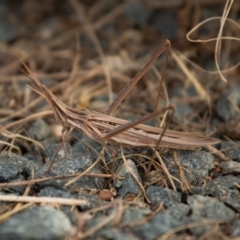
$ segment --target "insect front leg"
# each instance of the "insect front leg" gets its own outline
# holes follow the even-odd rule
[[[66,128],[63,128],[62,131],[62,141],[54,155],[53,159],[52,157],[51,163],[48,168],[46,172],[47,173],[49,172],[53,165],[60,150],[64,147],[64,156],[63,158],[67,157],[66,156],[66,146],[65,144],[66,140],[70,135],[74,128],[72,126],[65,136],[64,137],[64,133],[66,130]]]

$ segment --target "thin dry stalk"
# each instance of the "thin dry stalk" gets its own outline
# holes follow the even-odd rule
[[[62,198],[46,197],[42,197],[24,196],[14,196],[4,195],[0,195],[0,201],[16,202],[20,202],[37,203],[42,203],[55,204],[68,205],[73,206],[71,205],[82,206],[87,204],[87,201],[85,200],[80,200],[71,198],[65,199],[67,198]]]
[[[149,216],[143,218],[135,222],[133,222],[125,224],[122,226],[120,227],[130,227],[130,228],[144,224],[150,221],[158,212],[163,210],[164,209],[163,204],[164,203],[160,203],[156,209],[149,214]]]
[[[30,115],[24,118],[14,122],[7,124],[2,127],[0,127],[0,133],[3,133],[1,132],[5,130],[3,129],[7,129],[18,125],[27,123],[27,122],[41,118],[48,115],[52,114],[52,111],[44,111],[42,112]]]
[[[162,159],[162,158],[158,152],[156,152],[156,156],[159,161],[162,168],[167,177],[167,178],[169,181],[173,190],[176,191],[177,191],[176,187],[174,183],[173,178],[169,172],[163,160]]]
[[[68,181],[64,186],[66,187],[72,184],[82,177],[82,176],[86,175],[88,171],[89,171],[96,165],[97,165],[100,160],[103,160],[104,162],[104,159],[102,159],[104,155],[105,148],[103,148],[95,162],[85,170],[77,175],[76,177]]]
[[[124,155],[122,146],[120,144],[120,148],[122,157],[125,167],[127,170],[133,177],[140,187],[143,193],[146,200],[150,203],[151,203],[150,199],[148,198],[145,190],[144,187],[132,170],[129,166],[126,159]]]
[[[174,149],[172,152],[173,152],[173,157],[177,166],[180,178],[180,182],[181,186],[183,192],[187,192],[187,193],[191,191],[191,186],[187,179],[185,175],[184,170],[181,164],[180,160],[177,155],[177,153]]]
[[[168,231],[162,235],[157,238],[157,240],[166,240],[170,238],[170,237],[176,233],[186,229],[192,228],[200,226],[209,225],[214,225],[224,223],[224,221],[210,220],[204,220],[201,222],[197,222],[186,224],[183,225],[172,229],[169,231]]]
[[[116,216],[118,212],[116,207],[115,207],[111,214],[107,217],[103,219],[97,224],[93,227],[83,233],[79,233],[77,237],[79,238],[77,239],[84,239],[90,236],[91,236],[97,231],[101,229],[107,224],[110,222],[115,220],[116,218]]]
[[[25,207],[23,203],[19,203],[19,201],[11,211],[12,213],[16,211],[18,212],[22,210],[22,208],[23,206],[25,210]],[[28,184],[24,192],[23,196],[27,196],[29,193],[31,189],[31,186],[33,185],[29,184]],[[34,179],[34,169],[32,169],[31,174],[31,179]]]
[[[0,187],[3,188],[7,188],[15,186],[19,186],[30,185],[38,183],[44,182],[55,179],[63,179],[73,177],[75,177],[79,175],[79,173],[74,173],[76,174],[70,174],[58,176],[55,176],[42,178],[30,180],[16,182],[2,183],[0,183]],[[117,179],[121,180],[123,178],[121,177],[116,175],[110,174],[104,174],[90,173],[92,174],[85,173],[84,176],[96,178],[106,178]]]
[[[181,58],[173,51],[171,51],[173,59],[177,62],[177,63],[180,68],[186,76],[187,78],[193,85],[200,96],[201,98],[206,99],[207,99],[208,104],[210,102],[209,97],[206,91],[201,85],[199,82],[199,81],[193,73],[189,71],[189,70],[186,66]]]
[[[98,39],[94,29],[88,18],[84,16],[84,12],[82,7],[80,3],[78,1],[74,0],[70,0],[71,3],[76,11],[76,12],[79,18],[81,15],[80,21],[83,23],[90,38],[94,44],[97,51],[100,57],[102,63],[104,67],[103,66],[105,77],[106,75],[106,83],[108,87],[109,100],[110,104],[113,100],[112,87],[112,83],[110,74],[110,70],[107,64],[105,64],[106,62],[106,58],[104,52]]]
[[[6,142],[4,141],[0,141],[0,145],[1,144],[5,146],[9,146],[11,149],[15,149],[18,153],[22,153],[21,152],[20,148],[16,146],[11,143]]]
[[[10,210],[5,213],[0,215],[0,223],[4,222],[5,221],[15,214],[28,208],[34,204],[33,202],[29,202],[27,203],[22,205],[17,208],[14,208]]]
[[[44,149],[44,148],[41,143],[40,143],[33,139],[22,135],[20,134],[10,133],[12,132],[8,131],[3,127],[2,128],[1,126],[2,130],[1,134],[7,138],[10,139],[20,138],[21,139],[34,143],[34,144],[42,149]]]
[[[240,38],[235,37],[221,36],[223,35],[223,31],[225,24],[227,21],[237,28],[238,29],[240,29],[240,25],[236,22],[233,20],[228,18],[229,13],[233,4],[234,0],[227,0],[225,4],[224,10],[222,16],[223,17],[212,17],[205,20],[196,25],[195,27],[188,32],[186,36],[189,42],[198,42],[205,43],[209,42],[216,41],[215,49],[214,53],[215,59],[215,64],[217,71],[216,71],[219,75],[223,81],[227,82],[227,80],[223,75],[223,73],[232,71],[234,69],[240,65],[240,62],[234,66],[230,68],[223,70],[221,70],[219,65],[221,52],[221,44],[222,40],[229,40],[240,41]],[[220,27],[218,32],[218,36],[216,38],[204,39],[192,39],[190,36],[192,33],[205,24],[209,22],[215,20],[220,20]]]

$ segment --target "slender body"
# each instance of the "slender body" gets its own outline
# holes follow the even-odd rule
[[[156,146],[176,149],[191,149],[205,147],[219,143],[219,139],[212,138],[201,134],[193,133],[187,133],[164,129],[164,128],[149,126],[141,123],[151,118],[155,117],[159,114],[169,109],[174,109],[171,106],[155,112],[144,117],[136,121],[132,122],[108,115],[113,112],[149,68],[150,66],[165,49],[170,47],[170,43],[167,39],[162,47],[158,50],[152,58],[126,86],[119,94],[114,102],[109,107],[105,114],[85,109],[78,110],[67,106],[61,101],[50,91],[43,85],[39,81],[25,64],[22,62],[27,71],[27,75],[33,82],[36,88],[31,88],[36,92],[45,98],[48,102],[52,109],[56,119],[64,128],[69,127],[71,130],[75,128],[84,134],[93,139],[104,144],[107,142],[135,147],[143,147],[147,146],[156,147]]]

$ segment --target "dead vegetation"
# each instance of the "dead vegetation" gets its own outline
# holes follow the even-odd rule
[[[196,5],[186,4],[178,11],[180,22],[179,33],[180,41],[172,41],[174,46],[170,54],[167,68],[164,56],[157,58],[164,49],[168,47],[168,42],[151,58],[165,37],[151,35],[152,28],[147,29],[144,25],[134,30],[132,22],[124,20],[123,13],[132,1],[121,4],[112,4],[107,14],[104,0],[90,6],[75,0],[70,0],[70,4],[76,15],[73,19],[69,18],[70,23],[60,23],[65,27],[44,28],[29,39],[23,38],[13,44],[1,44],[0,49],[2,51],[0,75],[2,84],[0,88],[1,100],[0,116],[1,132],[0,147],[2,154],[17,154],[22,155],[24,151],[31,151],[42,148],[42,144],[26,135],[30,121],[43,118],[51,125],[56,125],[52,110],[60,128],[70,131],[63,136],[63,141],[77,141],[70,135],[74,128],[104,145],[93,166],[78,174],[34,179],[34,172],[31,180],[19,182],[1,183],[0,188],[7,189],[11,186],[27,185],[23,196],[0,196],[1,201],[19,202],[11,208],[2,209],[0,218],[1,222],[35,203],[52,204],[57,207],[66,204],[71,205],[73,211],[77,211],[76,205],[86,204],[81,200],[44,198],[30,196],[30,189],[34,184],[56,178],[66,178],[65,188],[84,176],[107,178],[108,188],[104,194],[109,195],[110,203],[100,208],[78,213],[79,221],[75,237],[83,239],[93,234],[108,223],[114,220],[114,226],[121,228],[121,220],[124,210],[131,205],[143,206],[150,201],[146,195],[145,188],[152,184],[164,186],[176,190],[175,181],[180,183],[182,191],[187,193],[191,191],[191,186],[186,177],[180,162],[173,149],[194,149],[206,146],[210,151],[226,161],[227,157],[208,145],[217,144],[219,140],[209,136],[216,134],[217,129],[210,121],[216,114],[215,103],[226,87],[224,81],[233,78],[239,71],[235,62],[229,63],[228,57],[239,47],[234,40],[240,41],[235,35],[239,29],[238,24],[227,19],[230,10],[236,15],[240,7],[236,2],[232,7],[232,1],[227,1],[219,28],[204,29],[209,33],[202,36],[200,30],[200,12],[206,1],[199,1]],[[111,164],[120,159],[124,162],[126,167],[141,187],[143,196],[129,196],[129,199],[116,199],[110,184],[122,176],[115,175]],[[213,238],[220,239],[218,226],[224,222],[207,221],[190,224],[174,229],[158,238],[167,239],[183,229],[192,228],[198,225],[211,224],[217,227],[203,239]],[[106,219],[91,229],[84,232],[82,224],[94,214],[108,208],[116,209]],[[172,151],[179,173],[180,179],[173,179],[163,160],[163,152]],[[161,114],[180,106],[190,105],[193,111],[179,118],[169,117],[169,114]],[[142,185],[128,166],[127,159],[133,159],[140,168],[146,181]],[[138,153],[133,152],[125,157],[122,146],[151,147],[152,153],[147,155],[145,149]],[[208,71],[200,68],[208,57],[215,57],[216,71]],[[172,5],[157,5],[152,1],[147,1],[146,5],[152,9],[173,8],[177,1],[171,1]],[[160,206],[147,217],[129,227],[149,221],[164,206]],[[88,172],[99,162],[105,174],[92,174]],[[33,13],[28,15],[26,21],[32,24],[43,17],[39,11],[38,19]],[[193,10],[195,12],[193,21],[186,22],[181,16],[185,16]],[[234,37],[226,37],[223,29],[228,20],[230,24],[227,33],[232,32]],[[160,120],[152,121],[157,127],[141,124],[160,115]],[[122,154],[117,155],[106,143],[114,143]],[[137,80],[128,90],[121,91],[131,80],[134,75]],[[109,165],[104,157],[107,150],[112,158]],[[25,84],[32,86],[30,79],[35,85],[34,91],[40,95],[33,93]],[[53,131],[56,141],[62,142],[57,131]],[[218,132],[224,135],[228,129],[228,125]],[[42,12],[54,10],[41,5]],[[199,42],[199,50],[189,42]],[[189,43],[181,38],[186,33]],[[27,71],[25,76],[21,70],[23,65]],[[176,89],[180,92],[175,94],[168,89]],[[234,86],[234,81],[228,81],[229,87]],[[25,11],[29,12],[29,6],[26,2]],[[46,99],[49,105],[45,104],[42,97]],[[219,6],[224,7],[222,2],[218,1]],[[188,28],[194,28],[188,34]],[[208,18],[209,22],[217,19]],[[140,77],[144,78],[136,84]],[[22,60],[16,59],[15,54]],[[154,66],[150,66],[156,60]],[[118,29],[117,33],[112,30]],[[114,117],[110,116],[114,112]]]

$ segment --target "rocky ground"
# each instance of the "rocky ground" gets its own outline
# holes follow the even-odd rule
[[[226,41],[221,44],[220,68],[232,70],[223,72],[227,82],[223,81],[215,69],[214,52],[216,42],[194,43],[187,41],[185,34],[200,22],[214,16],[222,16],[225,1],[208,1],[200,0],[197,4],[180,0],[162,1],[113,1],[109,0],[89,1],[26,0],[18,1],[5,0],[0,3],[0,148],[0,239],[132,239],[240,239],[240,154],[239,141],[240,137],[239,114],[240,99],[239,70],[236,66],[240,58],[238,41]],[[86,108],[104,113],[112,100],[163,44],[168,38],[172,45],[165,76],[165,83],[160,92],[159,108],[171,104],[176,108],[173,118],[167,128],[182,132],[197,132],[219,139],[220,143],[214,146],[218,153],[214,154],[207,149],[172,149],[160,148],[150,164],[153,148],[124,147],[121,155],[121,145],[108,144],[107,148],[74,129],[62,146],[62,126],[55,118],[47,102],[27,86],[33,84],[23,72],[23,67],[16,55],[22,59],[41,82],[67,105],[77,109]],[[132,121],[153,112],[158,93],[161,72],[165,61],[165,51],[139,82],[115,112],[114,116]],[[192,34],[191,39],[209,39],[218,36],[219,26],[218,21],[211,21]],[[237,22],[240,18],[240,4],[235,0],[228,17]],[[229,24],[223,35],[239,37],[239,28]],[[149,120],[146,124],[151,125],[155,123]],[[54,158],[54,165],[48,170]]]

